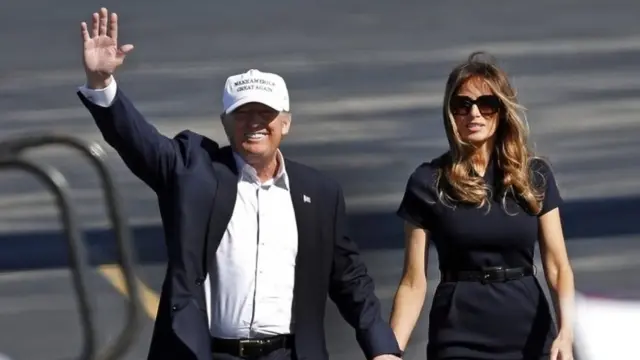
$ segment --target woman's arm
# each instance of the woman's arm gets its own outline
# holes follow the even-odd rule
[[[540,247],[544,271],[548,283],[552,290],[557,306],[557,316],[560,335],[572,339],[573,333],[574,298],[575,298],[574,280],[573,271],[570,265],[567,253],[560,217],[559,209],[556,208],[539,217],[539,227]]]
[[[390,322],[397,339],[400,348],[404,351],[421,313],[427,291],[426,260],[428,253],[428,231],[424,229],[417,227],[409,222],[405,222],[404,230],[405,234],[405,253],[403,273],[394,299],[392,312]]]

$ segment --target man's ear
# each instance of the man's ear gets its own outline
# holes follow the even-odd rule
[[[219,117],[224,130],[226,135],[229,140],[230,142],[233,131],[230,127],[230,121],[232,120],[229,115],[225,113],[221,113]]]
[[[230,126],[232,121],[233,121],[232,116],[229,114],[224,113],[220,114],[220,120],[224,128],[226,129]]]
[[[283,135],[287,135],[288,134],[290,130],[292,117],[291,113],[287,112],[284,116],[282,120],[282,133]]]

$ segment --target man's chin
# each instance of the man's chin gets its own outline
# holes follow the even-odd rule
[[[258,158],[266,157],[271,153],[270,148],[267,143],[263,143],[252,142],[250,143],[246,142],[242,144],[242,149],[245,156]]]

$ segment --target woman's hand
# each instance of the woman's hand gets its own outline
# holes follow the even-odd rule
[[[573,353],[573,338],[565,334],[560,333],[553,343],[551,349],[551,355],[550,360],[574,360]]]

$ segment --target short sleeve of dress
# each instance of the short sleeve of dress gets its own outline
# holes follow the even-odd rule
[[[416,226],[426,230],[432,230],[435,222],[435,215],[434,208],[437,198],[435,187],[435,182],[436,170],[428,163],[424,163],[414,171],[408,180],[402,200],[396,214],[406,221]]]
[[[535,159],[531,162],[532,166],[534,179],[534,184],[540,189],[544,189],[544,195],[542,209],[538,216],[541,216],[557,208],[562,205],[563,201],[558,188],[557,183],[550,164],[543,160],[539,159]]]

